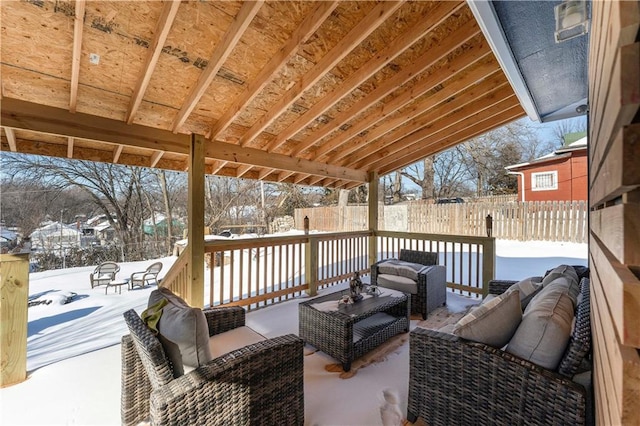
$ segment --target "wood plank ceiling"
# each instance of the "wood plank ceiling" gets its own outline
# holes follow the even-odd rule
[[[2,43],[2,150],[185,171],[188,160],[190,133],[206,136],[206,172],[217,175],[346,188],[357,186],[368,179],[369,172],[388,173],[525,115],[521,107],[465,2],[447,1],[269,1],[265,2],[213,1],[65,1],[27,0],[1,3]]]

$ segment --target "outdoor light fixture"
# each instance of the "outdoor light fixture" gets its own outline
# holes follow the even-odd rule
[[[562,42],[587,33],[589,22],[587,14],[587,5],[586,0],[565,0],[554,8],[556,25],[555,38],[556,43]]]

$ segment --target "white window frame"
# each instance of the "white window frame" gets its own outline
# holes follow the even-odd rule
[[[531,191],[549,191],[558,189],[558,178],[557,171],[553,170],[555,171],[550,171],[531,173]],[[551,186],[539,187],[536,185],[537,177],[544,175],[552,175],[553,185]]]

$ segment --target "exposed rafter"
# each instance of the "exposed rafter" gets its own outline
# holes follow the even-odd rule
[[[134,90],[129,106],[126,117],[127,123],[131,124],[141,103],[163,48],[168,35],[178,11],[181,1],[179,0],[169,0],[164,2],[162,13],[156,25],[154,33],[154,38],[149,46],[147,56],[144,64],[142,68],[142,74]]]
[[[120,156],[123,150],[124,146],[122,145],[117,145],[113,153],[113,163],[116,164],[119,162]]]
[[[16,152],[17,150],[17,146],[15,133],[13,129],[12,128],[4,127],[5,134],[10,148],[11,153],[12,152]]]
[[[74,140],[74,138],[72,137],[68,137],[67,150],[67,158],[73,158]]]
[[[150,166],[148,167],[155,168],[158,163],[163,156],[164,155],[164,151],[156,151],[151,155],[150,162]]]
[[[237,15],[232,22],[227,31],[216,47],[205,69],[179,111],[173,122],[172,127],[175,134],[179,129],[184,123],[193,110],[200,99],[204,94],[220,69],[236,45],[263,4],[263,1],[245,1]]]
[[[76,112],[78,90],[81,55],[85,6],[85,0],[76,0],[75,5],[74,28],[74,33],[72,51],[72,63],[70,89],[70,101],[69,108],[70,112]]]
[[[411,80],[431,67],[451,52],[478,35],[480,31],[476,24],[471,21],[465,25],[437,46],[429,50],[423,55],[414,61],[412,65],[402,70],[382,83],[373,91],[365,97],[357,102],[350,108],[344,110],[339,114],[328,124],[310,136],[299,142],[293,151],[293,155],[299,154],[311,147],[325,137],[346,124],[361,112],[375,104]],[[330,151],[336,147],[332,146],[324,148],[320,153],[316,152],[316,156]]]
[[[276,104],[270,107],[268,112],[257,121],[239,140],[240,146],[246,146],[265,129],[308,89],[312,86],[334,67],[357,46],[382,24],[391,15],[402,5],[403,1],[381,2],[363,19],[328,53],[308,72],[285,93]]]
[[[333,91],[316,104],[280,133],[273,142],[269,144],[267,151],[272,152],[281,146],[289,139],[345,97],[389,63],[404,52],[427,33],[441,24],[455,11],[459,9],[464,3],[460,2],[449,1],[438,4],[429,14],[408,30],[391,41],[385,49],[379,52],[370,60],[345,80],[342,84],[335,87]]]
[[[220,118],[213,123],[211,129],[208,133],[207,137],[211,139],[216,139],[232,122],[240,113],[272,79],[274,75],[282,69],[293,56],[298,52],[301,47],[317,30],[338,5],[339,1],[323,1],[317,3],[311,13],[310,12],[301,24],[288,40],[262,69],[258,75],[245,89],[241,94]]]

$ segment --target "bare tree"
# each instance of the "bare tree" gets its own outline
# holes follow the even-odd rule
[[[406,168],[401,171],[402,176],[408,179],[420,187],[422,195],[421,198],[426,199],[434,198],[436,194],[434,183],[435,176],[434,161],[436,156],[431,156],[424,159],[421,163],[417,163]]]
[[[563,120],[556,122],[552,129],[553,141],[556,147],[561,147],[566,143],[564,138],[567,134],[579,132],[586,132],[587,128],[586,119],[583,117],[576,118]]]
[[[123,245],[123,252],[127,253],[131,250],[137,250],[141,242],[141,228],[144,209],[141,195],[144,170],[140,168],[103,163],[16,154],[5,154],[7,158],[3,158],[3,165],[12,176],[41,181],[58,188],[73,187],[77,188],[90,198],[97,209],[105,215]],[[137,258],[142,254],[138,253],[131,253]]]

